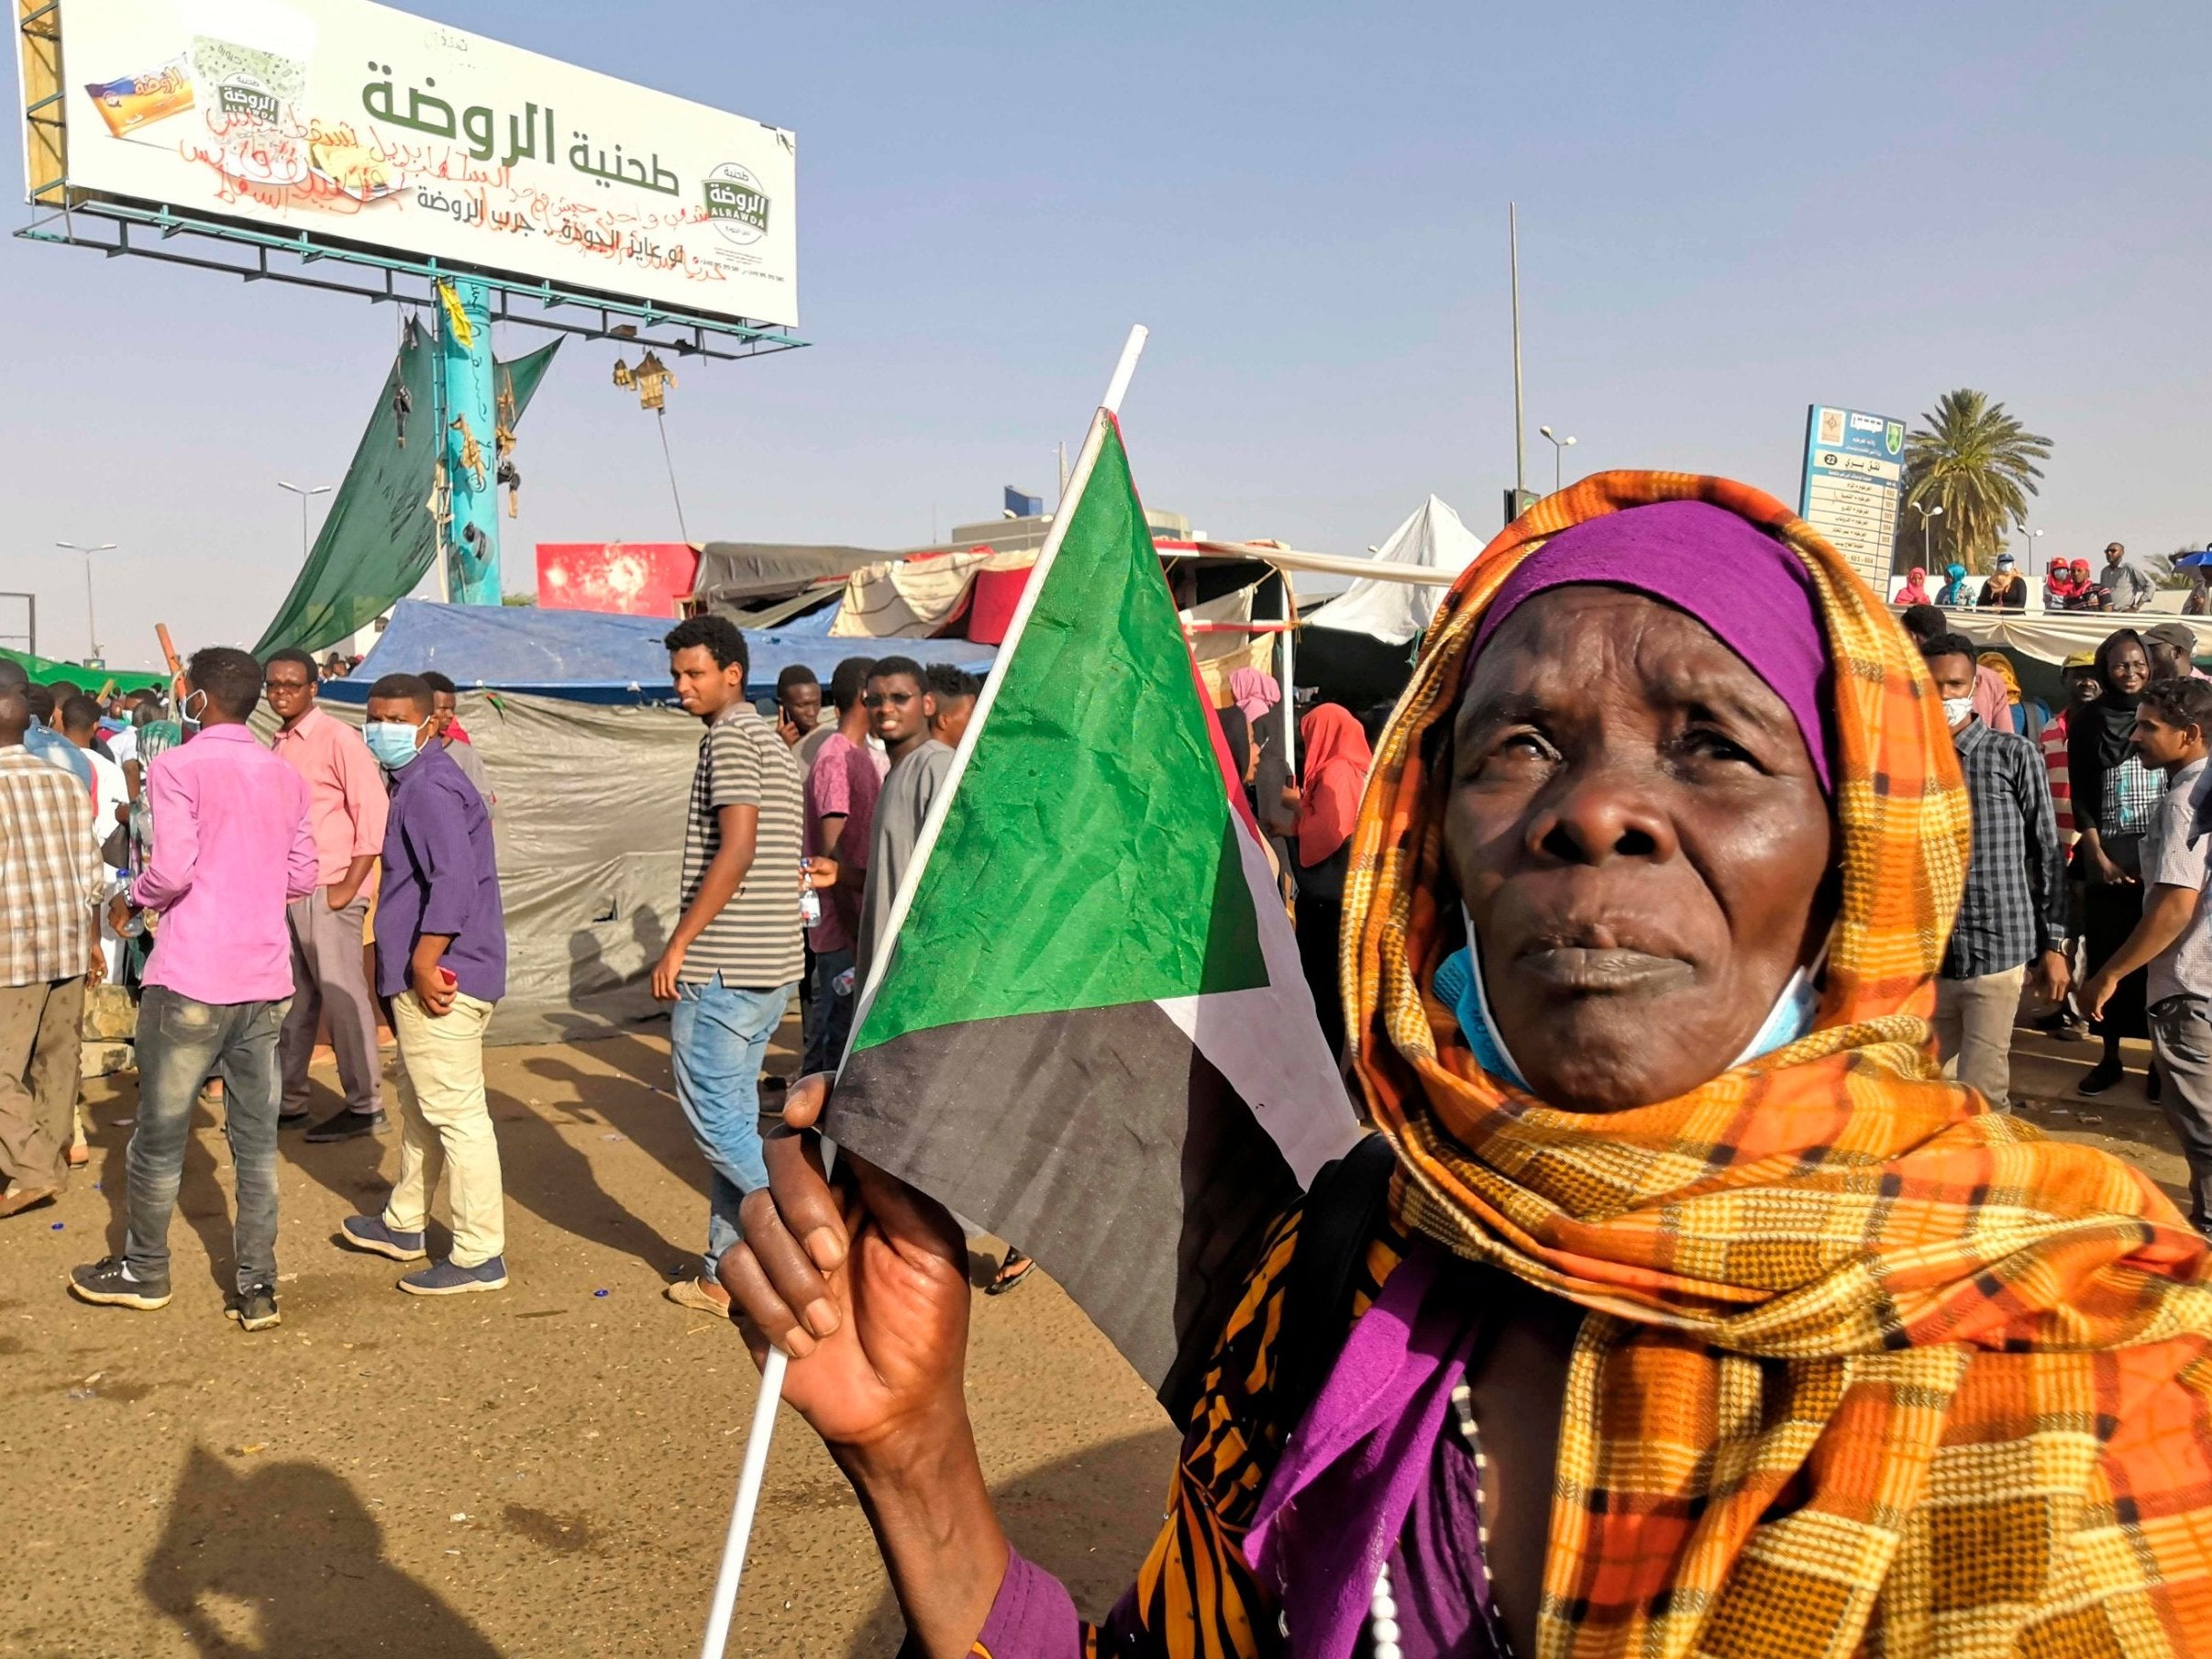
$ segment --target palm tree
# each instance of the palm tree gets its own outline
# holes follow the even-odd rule
[[[2035,462],[2050,459],[2051,439],[2031,434],[1981,391],[1963,388],[1942,394],[1920,428],[1908,433],[1905,444],[1905,502],[1942,509],[1931,525],[1937,565],[1957,560],[1976,572],[1989,570],[2004,543],[2007,526],[2025,527],[2030,497],[2037,493],[2041,472]],[[1908,515],[1917,531],[1919,514]]]

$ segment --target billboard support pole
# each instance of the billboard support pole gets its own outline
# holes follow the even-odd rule
[[[489,289],[483,282],[458,277],[442,284],[447,314],[441,336],[445,390],[441,407],[450,510],[447,539],[447,587],[451,603],[497,605],[502,599],[496,494],[496,419]]]

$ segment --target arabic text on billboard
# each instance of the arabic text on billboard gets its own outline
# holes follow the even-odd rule
[[[361,0],[61,0],[61,28],[69,70],[66,163],[71,187],[675,307],[781,326],[796,325],[795,142],[792,134]]]
[[[1814,404],[1809,409],[1798,514],[1829,539],[1877,592],[1886,595],[1902,492],[1905,423],[1866,412]]]

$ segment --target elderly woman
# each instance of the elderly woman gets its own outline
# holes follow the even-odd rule
[[[2141,1174],[2089,1147],[2052,1142],[1939,1075],[1925,1019],[1967,854],[1968,811],[1939,702],[1906,637],[1832,548],[1766,495],[1690,475],[1608,473],[1539,503],[1459,578],[1378,754],[1354,845],[1344,945],[1351,1061],[1378,1134],[1280,1222],[1193,1408],[1160,1540],[1104,1624],[1087,1630],[1059,1584],[1012,1553],[991,1510],[961,1398],[968,1292],[960,1233],[935,1205],[865,1167],[841,1208],[789,1139],[722,1270],[753,1332],[795,1354],[788,1390],[860,1492],[919,1652],[935,1656],[1521,1655],[2176,1655],[2212,1653],[2212,1316],[2205,1246]]]

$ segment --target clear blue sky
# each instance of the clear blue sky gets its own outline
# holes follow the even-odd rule
[[[2111,536],[2158,553],[2212,535],[2205,453],[2212,430],[2212,126],[2204,86],[2212,41],[2201,3],[1835,7],[1193,5],[803,6],[434,0],[438,18],[798,131],[802,331],[816,346],[752,365],[681,365],[669,420],[693,536],[912,545],[939,524],[993,515],[1002,483],[1051,492],[1054,442],[1078,439],[1128,323],[1154,330],[1124,419],[1141,490],[1211,531],[1356,554],[1433,490],[1488,534],[1513,466],[1503,230],[1507,198],[1521,202],[1531,484],[1548,488],[1552,463],[1535,425],[1577,434],[1580,468],[1662,465],[1731,474],[1794,500],[1805,404],[1826,400],[1917,417],[1947,387],[1984,387],[2056,444],[2036,513],[2041,553],[2091,554]],[[393,346],[390,308],[12,240],[0,245],[0,294],[14,326],[2,364],[0,589],[36,588],[50,651],[83,648],[83,570],[54,539],[121,543],[101,569],[100,625],[112,662],[149,663],[157,618],[184,643],[252,641],[297,562],[298,505],[274,481],[335,482],[351,452]],[[535,541],[673,538],[675,522],[652,420],[607,382],[614,347],[571,347],[523,426],[524,515],[503,523],[508,587],[531,586]]]

